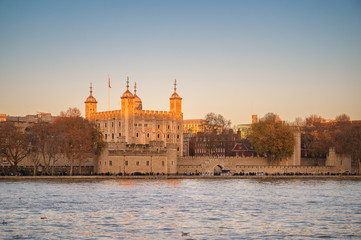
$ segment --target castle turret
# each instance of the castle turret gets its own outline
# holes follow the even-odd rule
[[[127,117],[131,114],[133,113],[134,106],[134,98],[133,94],[129,91],[129,77],[127,77],[127,89],[123,94],[121,98],[121,110],[124,114],[125,117]]]
[[[121,98],[121,111],[123,118],[123,123],[122,127],[125,139],[126,142],[131,143],[129,144],[134,143],[134,129],[133,125],[134,115],[134,98],[133,94],[129,91],[129,77],[127,77],[127,89],[123,94]]]
[[[170,100],[170,112],[172,112],[176,114],[177,116],[181,116],[182,114],[182,99],[176,92],[176,78],[174,81],[174,92],[171,97]]]
[[[90,96],[86,99],[85,104],[85,115],[86,119],[91,119],[92,115],[97,112],[97,103],[96,99],[92,96],[92,83],[90,83]]]
[[[142,110],[142,103],[141,99],[137,96],[136,91],[137,93],[137,88],[136,83],[135,81],[134,90],[134,105],[135,109],[140,110]]]

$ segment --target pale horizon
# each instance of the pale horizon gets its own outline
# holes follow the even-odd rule
[[[47,112],[55,116],[71,107],[78,107],[84,116],[84,102],[89,95],[89,83],[93,83],[93,94],[98,102],[98,111],[108,111],[108,73],[111,81],[110,98],[110,110],[120,109],[120,97],[126,89],[126,76],[130,76],[130,91],[134,92],[133,83],[137,81],[137,95],[143,100],[143,109],[150,110],[169,111],[169,98],[173,92],[173,80],[177,78],[177,92],[183,99],[183,108],[184,119],[200,119],[210,112],[218,113],[231,120],[233,125],[251,122],[251,114],[257,114],[259,119],[269,112],[277,113],[283,120],[294,121],[296,117],[304,118],[314,113],[328,119],[333,119],[338,115],[345,113],[353,120],[361,120],[361,3],[357,1],[187,1],[178,2],[158,1],[138,1],[134,2],[112,1],[2,1],[0,5],[0,113],[15,116],[33,115],[39,112]]]

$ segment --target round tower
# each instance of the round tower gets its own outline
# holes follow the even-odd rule
[[[86,99],[85,104],[85,115],[86,119],[91,119],[92,115],[97,112],[97,102],[95,98],[93,97],[92,92],[92,83],[90,83],[90,96]]]

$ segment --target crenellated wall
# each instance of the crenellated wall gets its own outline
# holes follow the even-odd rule
[[[302,160],[300,158],[300,164],[296,165],[292,164],[295,158],[291,157],[290,160],[282,161],[278,164],[271,164],[266,158],[254,157],[184,157],[178,158],[178,173],[202,173],[213,174],[216,168],[225,169],[230,170],[231,173],[238,173],[242,172],[247,173],[251,172],[276,173],[328,173],[340,173],[351,172],[351,161],[350,157],[335,154],[332,148],[326,161],[320,162],[320,166],[308,165],[306,160],[305,163],[301,164]]]
[[[95,170],[96,173],[126,174],[139,173],[168,174],[173,174],[177,173],[177,144],[168,144],[164,148],[163,143],[155,141],[148,145],[139,145],[135,144],[127,145],[123,143],[118,143],[110,144],[103,150],[96,163]]]

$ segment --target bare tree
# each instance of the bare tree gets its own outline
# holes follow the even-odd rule
[[[41,123],[34,125],[32,129],[32,133],[37,140],[36,147],[37,151],[40,155],[42,159],[42,163],[43,163],[45,167],[45,171],[47,175],[54,175],[54,171],[55,165],[58,160],[60,150],[59,145],[59,135],[54,128],[54,124],[46,123]],[[51,168],[51,173],[49,172]]]
[[[207,123],[205,127],[206,127],[207,132],[215,132],[220,133],[226,130],[230,129],[231,125],[231,121],[226,119],[220,114],[216,114],[212,112],[207,114],[206,113],[205,120]]]
[[[339,122],[349,122],[350,121],[350,117],[346,114],[341,114],[337,116],[336,115],[336,120]]]
[[[78,115],[79,110],[75,109],[69,109],[64,115],[59,117],[54,121],[54,125],[58,135],[59,139],[59,145],[63,154],[67,157],[70,167],[70,175],[73,175],[73,168],[76,161],[79,165],[79,169],[81,174],[81,169],[84,162],[89,156],[99,153],[104,145],[102,136],[99,130],[95,126],[94,124],[89,123],[89,121],[83,118]]]
[[[306,121],[301,117],[296,117],[294,123],[293,121],[292,125],[298,128],[304,127],[306,125]]]
[[[18,165],[25,157],[29,155],[30,151],[29,147],[30,141],[27,133],[22,131],[17,127],[16,127],[14,123],[9,122],[5,122],[0,124],[0,146],[1,154],[6,155],[7,160],[10,164],[13,170],[13,174],[17,175],[18,171]]]
[[[60,116],[61,117],[81,117],[81,113],[79,109],[77,108],[69,108],[68,110],[64,112],[65,111],[61,111]]]
[[[30,134],[30,150],[29,157],[33,165],[33,176],[36,176],[37,174],[37,170],[40,164],[41,157],[38,146],[39,142],[39,140],[32,130]]]

